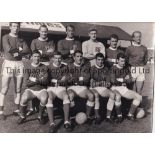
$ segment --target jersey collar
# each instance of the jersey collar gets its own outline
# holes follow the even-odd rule
[[[36,65],[32,63],[30,64],[34,67],[38,67],[40,64],[40,63],[37,65]]]
[[[38,40],[43,41],[47,41],[48,39],[48,37],[44,39],[43,39],[40,37],[38,37]]]
[[[78,67],[81,67],[83,65],[81,64],[79,65],[74,62],[74,65]]]
[[[140,44],[135,44],[133,41],[132,44],[134,46],[138,46],[138,47],[142,45]]]
[[[8,34],[12,37],[18,37],[18,35],[15,35],[11,33]]]
[[[117,46],[116,48],[110,47],[108,48],[111,50],[117,50]]]
[[[75,39],[73,38],[68,38],[66,37],[65,39],[70,41]]]
[[[104,68],[104,64],[102,67],[100,67],[96,64],[95,63],[95,67],[99,69],[100,69]]]

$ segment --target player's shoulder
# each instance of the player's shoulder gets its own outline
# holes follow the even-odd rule
[[[147,50],[147,47],[143,45],[140,46],[145,50]]]
[[[10,35],[8,34],[6,34],[1,38],[6,39],[4,38],[9,38]]]
[[[59,44],[65,42],[66,40],[67,39],[62,39],[58,41]]]
[[[87,40],[83,42],[82,45],[86,45],[91,41]]]

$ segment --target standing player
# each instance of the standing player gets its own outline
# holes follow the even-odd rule
[[[114,63],[115,64],[116,64],[117,56],[118,53],[125,53],[120,49],[118,47],[118,39],[119,39],[117,35],[116,34],[112,34],[110,37],[110,46],[107,50],[106,48],[106,60],[108,67],[112,67]]]
[[[23,39],[18,36],[18,34],[20,27],[20,23],[15,22],[11,22],[10,25],[10,33],[4,36],[3,37],[2,42],[4,51],[5,59],[2,66],[2,88],[0,94],[0,118],[5,119],[6,119],[3,109],[4,107],[4,99],[8,91],[10,83],[11,78],[13,78],[15,87],[15,91],[16,95],[15,100],[14,102],[16,106],[16,110],[13,112],[17,115],[19,112],[19,107],[21,95],[21,89],[23,81],[23,71],[24,65],[22,61],[22,56],[30,53],[30,51],[26,43]]]
[[[135,92],[135,91],[127,89],[127,85],[131,83],[132,79],[131,77],[129,68],[125,66],[126,61],[126,57],[125,54],[121,53],[120,52],[117,56],[117,64],[112,67],[111,70],[111,81],[113,84],[112,88],[111,88],[114,92],[118,92],[116,94],[116,99],[115,106],[118,119],[118,122],[121,122],[122,120],[121,103],[121,96],[127,99],[133,99],[133,101],[130,108],[128,115],[127,114],[128,119],[133,120],[134,120],[134,118],[135,112],[137,108],[142,100],[142,96]]]
[[[26,85],[27,87],[22,95],[21,102],[20,101],[21,111],[20,109],[21,114],[19,120],[18,119],[18,124],[23,124],[26,119],[26,113],[27,105],[28,101],[29,101],[35,98],[39,99],[41,103],[40,103],[38,119],[41,124],[45,123],[43,118],[42,115],[44,108],[47,103],[48,98],[48,94],[46,90],[46,89],[48,82],[48,67],[40,63],[40,59],[41,55],[39,51],[38,50],[34,50],[32,54],[32,62],[30,67],[25,70],[26,74],[27,74],[26,81],[27,81]]]
[[[132,40],[132,45],[127,48],[126,53],[126,54],[128,58],[128,62],[130,66],[131,64],[131,75],[134,80],[134,85],[137,93],[142,94],[142,91],[145,79],[145,68],[144,68],[147,63],[148,56],[148,52],[146,47],[142,45],[141,44],[141,39],[142,35],[140,31],[136,31],[134,32],[133,32],[132,36],[133,42]]]
[[[64,126],[67,131],[71,131],[71,124],[69,120],[69,115],[70,101],[67,93],[66,86],[68,69],[67,66],[62,63],[61,62],[62,57],[60,52],[55,52],[53,58],[53,62],[50,66],[50,85],[47,89],[49,96],[47,106],[46,104],[49,119],[50,123],[49,133],[50,132],[56,132],[57,128],[55,123],[54,121],[53,106],[53,102],[56,97],[57,97],[63,101],[64,119]]]
[[[99,111],[99,105],[100,107],[99,99],[99,95],[101,95],[103,97],[109,97],[109,98],[107,105],[107,109],[106,120],[109,122],[113,123],[113,120],[111,119],[111,115],[113,108],[114,104],[115,94],[112,90],[109,89],[111,84],[110,81],[109,71],[107,67],[104,66],[104,55],[101,53],[97,53],[96,56],[96,61],[95,65],[91,67],[91,89],[95,95],[95,110],[96,124],[99,124],[101,120],[100,118]]]
[[[58,44],[58,51],[60,51],[62,55],[62,61],[68,64],[69,62],[70,64],[73,60],[72,61],[72,56],[75,51],[76,50],[80,50],[80,52],[82,48],[81,47],[81,42],[76,40],[75,40],[74,35],[75,27],[73,25],[69,25],[67,26],[66,27],[66,33],[67,35],[65,39],[59,41]]]
[[[39,51],[41,54],[41,63],[47,66],[51,65],[50,64],[50,59],[52,56],[55,49],[55,45],[54,42],[49,40],[48,35],[48,29],[46,25],[41,25],[39,29],[39,34],[40,36],[36,39],[33,40],[31,44],[31,51],[33,52],[35,50],[39,50]],[[37,109],[36,104],[36,100],[33,100],[30,105],[30,109],[27,114],[28,115],[30,115],[34,113],[35,111],[35,106]]]
[[[47,35],[48,35],[48,29],[46,25],[41,25],[39,29],[39,34],[40,36],[36,39],[33,40],[31,44],[31,48],[32,52],[35,50],[39,50],[41,54],[41,63],[42,63],[47,66],[50,64],[50,57],[52,57],[52,55],[55,49],[55,45],[53,41],[50,41]]]
[[[90,40],[89,38],[89,40],[82,43],[82,48],[83,56],[85,59],[90,61],[91,62],[91,66],[93,66],[95,63],[95,55],[98,53],[102,53],[105,57],[105,49],[104,45],[100,42],[99,42],[95,39],[97,39],[97,29],[95,28],[90,28],[89,33]]]
[[[86,112],[88,120],[88,124],[89,123],[91,122],[90,115],[92,109],[94,105],[94,95],[88,88],[88,87],[90,83],[90,70],[87,65],[84,65],[83,62],[82,52],[78,50],[74,52],[74,57],[73,55],[74,61],[74,63],[73,63],[68,66],[69,68],[69,72],[71,75],[69,82],[70,82],[69,85],[70,85],[67,90],[68,90],[68,92],[70,99],[71,102],[74,103],[74,97],[78,96],[79,97],[86,99],[87,99],[86,108]]]

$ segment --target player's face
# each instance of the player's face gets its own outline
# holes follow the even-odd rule
[[[113,48],[116,48],[117,46],[118,40],[115,38],[111,38],[110,42],[110,46]]]
[[[48,32],[47,28],[43,27],[41,27],[39,31],[40,36],[42,39],[46,39],[47,37]]]
[[[81,53],[76,53],[74,57],[74,59],[75,63],[80,65],[82,62],[83,58]]]
[[[61,55],[54,55],[53,62],[55,65],[60,66],[61,64],[61,59],[62,61]]]
[[[118,64],[120,67],[124,67],[125,65],[126,59],[124,58],[119,58],[118,63]]]
[[[96,60],[96,65],[100,67],[104,66],[103,65],[104,60],[103,59],[102,57],[97,57]]]
[[[10,29],[12,34],[18,34],[20,27],[18,23],[11,23]]]
[[[141,43],[141,34],[139,33],[134,33],[133,41],[139,44]]]
[[[38,53],[34,53],[32,56],[32,62],[37,65],[38,63],[39,65],[40,59],[40,55]]]
[[[92,40],[96,40],[97,34],[97,32],[95,31],[90,31],[89,34],[90,39]]]
[[[67,38],[73,38],[74,36],[74,29],[71,27],[67,27],[66,34],[67,34]]]

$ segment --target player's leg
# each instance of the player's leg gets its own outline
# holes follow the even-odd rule
[[[140,104],[142,100],[142,96],[135,92],[131,90],[128,90],[126,93],[122,94],[121,95],[126,98],[129,99],[133,99],[133,102],[132,103],[128,114],[128,118],[132,120],[134,119],[134,115],[137,108]]]
[[[83,92],[84,96],[85,94],[87,99],[86,108],[87,122],[89,124],[91,124],[91,120],[90,117],[92,110],[94,106],[95,98],[95,94],[94,96],[93,92],[88,89],[87,89]]]
[[[39,110],[38,119],[40,123],[40,124],[44,124],[43,113],[48,100],[48,94],[46,90],[42,90],[37,96],[37,97],[40,101]]]
[[[7,76],[2,76],[2,86],[0,94],[0,119],[6,119],[5,115],[4,114],[4,100],[6,95],[8,91],[9,86],[11,79],[11,77]]]
[[[18,121],[18,124],[21,124],[25,121],[26,117],[26,112],[28,101],[29,101],[35,98],[36,97],[31,90],[27,89],[26,89],[24,93],[22,95],[20,103],[20,117]]]
[[[18,77],[13,77],[15,87],[15,91],[16,95],[15,100],[14,102],[16,106],[16,110],[14,112],[15,115],[18,115],[19,113],[19,108],[21,97],[21,90],[23,81],[23,77],[21,76],[16,76]]]
[[[142,93],[143,88],[144,84],[144,81],[136,81],[135,84],[137,93],[141,95]]]
[[[107,89],[103,91],[101,95],[103,97],[109,97],[107,105],[107,109],[106,120],[109,122],[113,123],[113,120],[111,118],[111,114],[114,106],[115,98],[115,94],[112,90],[108,89]]]
[[[121,99],[121,95],[117,90],[113,90],[113,91],[115,94],[115,106],[117,117],[116,123],[117,121],[117,123],[121,123],[122,121],[122,117],[121,104],[122,106]]]
[[[95,104],[94,108],[95,114],[95,124],[100,124],[101,120],[101,118],[99,112],[100,105],[99,98],[99,94],[95,89],[91,89],[92,93],[93,92],[95,96]]]
[[[68,89],[67,92],[70,102],[70,106],[72,109],[75,105],[74,98],[76,95],[76,94],[72,89]]]
[[[48,100],[46,105],[49,121],[50,127],[49,128],[49,132],[52,133],[56,132],[57,128],[56,130],[56,125],[54,121],[54,117],[53,104],[53,100],[54,100],[56,96],[55,95],[50,89],[50,88],[47,89],[48,95]]]
[[[69,131],[70,130],[71,132],[71,124],[69,118],[70,104],[70,102],[68,94],[65,88],[60,88],[62,87],[58,88],[63,90],[61,91],[57,94],[58,98],[59,98],[63,101],[63,105],[64,117],[64,127],[67,128],[65,129]]]

